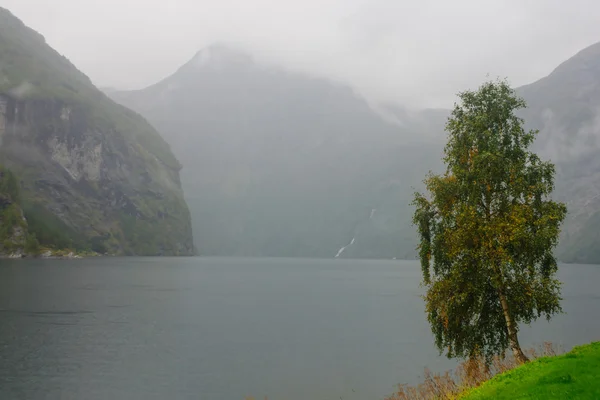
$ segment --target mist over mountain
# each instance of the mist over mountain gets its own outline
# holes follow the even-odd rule
[[[196,244],[202,254],[225,255],[329,257],[412,258],[416,242],[409,203],[413,192],[429,170],[440,171],[442,150],[445,140],[444,125],[450,110],[436,109],[416,111],[394,105],[371,104],[344,85],[258,64],[250,55],[223,45],[215,45],[201,51],[171,76],[143,90],[126,92],[109,91],[115,100],[141,113],[161,132],[183,164],[182,181],[192,215]],[[522,114],[529,128],[541,130],[534,148],[557,165],[555,197],[569,204],[569,215],[558,252],[563,261],[600,262],[600,252],[595,250],[600,240],[595,224],[600,218],[600,161],[596,158],[600,128],[600,45],[593,45],[559,66],[547,77],[516,90],[527,100],[528,107]]]
[[[202,50],[171,76],[142,91],[109,93],[114,99],[146,116],[172,146],[183,165],[182,182],[192,215],[196,246],[201,254],[215,255],[334,257],[345,246],[339,257],[413,257],[415,244],[410,219],[411,186],[417,186],[428,169],[439,163],[439,145],[431,144],[429,132],[422,127],[433,124],[428,118],[408,117],[396,109],[393,118],[383,118],[349,87],[328,81],[257,64],[250,55],[219,45]]]
[[[550,75],[531,84],[518,89],[519,93],[528,101],[528,107],[523,114],[528,127],[541,130],[535,146],[542,156],[549,158],[556,164],[556,197],[567,203],[569,211],[558,250],[558,255],[563,261],[585,263],[600,263],[600,232],[598,228],[600,221],[600,160],[598,156],[600,149],[600,42],[584,49],[558,66]]]

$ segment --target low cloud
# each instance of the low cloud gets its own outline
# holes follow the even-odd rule
[[[547,74],[562,61],[600,38],[600,26],[597,22],[600,4],[593,0],[496,0],[483,2],[475,0],[438,1],[360,0],[309,0],[295,1],[273,0],[173,0],[169,1],[145,0],[4,0],[3,5],[45,36],[50,44],[68,57],[98,85],[129,89],[147,86],[170,74],[202,48],[216,42],[233,42],[249,50],[261,60],[291,69],[350,83],[368,97],[383,102],[395,102],[418,106],[450,106],[457,91],[475,87],[489,75],[507,77],[516,85],[528,83]]]

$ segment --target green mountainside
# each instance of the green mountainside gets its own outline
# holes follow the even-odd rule
[[[41,245],[58,248],[88,249],[102,253],[150,255],[193,255],[193,247],[189,211],[184,200],[179,178],[180,165],[165,141],[141,116],[112,101],[93,85],[90,80],[66,59],[48,46],[41,35],[27,27],[7,10],[0,8],[0,163],[11,169],[18,178],[21,194],[21,205],[30,233],[35,234]]]
[[[13,257],[18,257],[29,252],[35,252],[39,249],[36,237],[28,232],[28,224],[24,217],[20,202],[21,198],[18,180],[12,172],[0,165],[0,253]]]

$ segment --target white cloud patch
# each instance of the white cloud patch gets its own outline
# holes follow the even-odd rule
[[[259,60],[349,83],[371,98],[384,102],[399,102],[416,106],[450,106],[457,91],[477,86],[487,75],[507,77],[516,85],[530,82],[547,74],[559,63],[600,38],[600,26],[597,22],[600,6],[596,0],[492,0],[488,1],[460,0],[449,2],[442,0],[304,0],[300,1],[278,0],[161,0],[4,0],[2,4],[47,38],[49,43],[69,58],[99,85],[122,88],[142,88],[169,75],[201,49],[215,42],[232,42],[250,50]]]

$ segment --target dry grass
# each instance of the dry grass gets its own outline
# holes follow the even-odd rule
[[[431,400],[436,399],[450,400],[459,398],[461,394],[468,389],[478,386],[496,375],[514,368],[519,365],[511,355],[504,358],[495,357],[487,367],[483,359],[473,359],[462,362],[454,371],[447,371],[442,374],[435,374],[425,368],[424,382],[416,386],[399,385],[396,393],[386,398],[385,400]],[[526,355],[532,360],[543,356],[553,356],[564,352],[562,348],[554,346],[552,343],[546,342],[542,345],[525,351]]]

